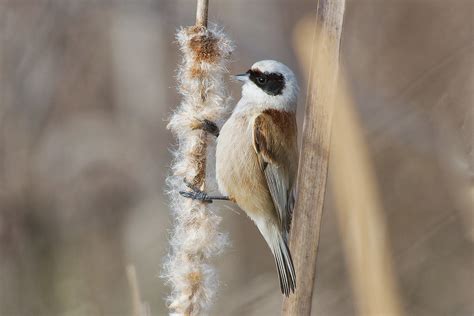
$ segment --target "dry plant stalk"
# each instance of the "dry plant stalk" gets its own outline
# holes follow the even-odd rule
[[[369,157],[369,152],[353,105],[342,76],[338,90],[337,107],[334,122],[333,140],[330,177],[333,188],[341,238],[343,242],[357,307],[360,315],[374,316],[379,315],[396,316],[402,314],[396,282],[392,266],[392,260],[382,208],[378,195],[374,172]]]
[[[128,265],[126,269],[126,274],[130,289],[131,294],[132,306],[132,316],[150,316],[149,308],[147,304],[141,300],[141,298],[138,281],[136,273],[135,265]]]
[[[173,175],[168,178],[172,209],[175,216],[174,226],[170,242],[171,251],[164,266],[164,275],[172,289],[172,294],[168,297],[170,313],[176,315],[202,315],[209,307],[217,287],[217,281],[214,268],[209,264],[211,258],[221,252],[227,241],[226,236],[217,230],[221,218],[212,212],[206,204],[199,201],[184,198],[179,195],[178,191],[183,189],[183,178],[204,191],[206,175],[206,152],[209,136],[197,127],[206,119],[214,122],[220,120],[227,111],[228,94],[223,82],[227,64],[233,49],[232,43],[222,31],[215,26],[205,27],[207,19],[199,18],[200,14],[207,14],[207,10],[198,9],[198,25],[178,30],[177,39],[184,58],[178,70],[178,89],[182,97],[181,103],[171,118],[168,127],[178,139],[178,146],[172,167]],[[207,1],[203,0],[201,4],[207,7]]]
[[[311,311],[313,288],[315,278],[317,253],[319,242],[320,228],[325,195],[332,121],[333,106],[338,74],[339,56],[339,48],[345,4],[345,0],[318,0],[314,37],[312,43],[312,52],[308,91],[303,130],[302,148],[300,156],[297,185],[298,194],[291,231],[290,249],[292,251],[298,285],[294,294],[283,301],[283,315],[310,315]],[[296,43],[311,42],[307,36]],[[297,28],[296,37],[300,33]]]
[[[393,270],[391,265],[392,261],[381,204],[379,200],[374,173],[369,157],[368,150],[350,93],[345,83],[343,73],[341,73],[338,80],[332,136],[330,171],[331,184],[336,205],[340,233],[342,238],[348,269],[350,273],[356,305],[360,315],[381,315],[394,316],[402,314],[399,296]],[[296,41],[299,56],[304,68],[309,67],[311,56],[311,46],[307,44],[306,37],[314,31],[314,21],[307,19],[299,24]]]

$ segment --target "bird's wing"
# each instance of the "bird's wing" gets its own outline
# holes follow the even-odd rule
[[[297,137],[296,119],[294,113],[275,110],[265,110],[254,119],[253,128],[253,144],[261,167],[265,175],[266,181],[282,228],[287,232],[289,231],[294,200],[294,191],[293,187],[295,183],[298,159],[296,135]]]

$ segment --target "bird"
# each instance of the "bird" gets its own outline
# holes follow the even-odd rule
[[[204,120],[199,127],[217,136],[216,155],[216,177],[219,190],[222,196],[212,196],[187,183],[191,191],[180,191],[183,196],[208,202],[215,200],[229,200],[236,203],[256,225],[269,247],[274,257],[282,293],[287,297],[296,289],[296,276],[292,258],[288,245],[288,237],[296,193],[295,186],[298,162],[296,110],[299,89],[296,78],[292,70],[281,62],[270,60],[263,60],[253,64],[247,72],[236,76],[237,80],[243,82],[242,95],[228,119],[219,130],[215,122]]]

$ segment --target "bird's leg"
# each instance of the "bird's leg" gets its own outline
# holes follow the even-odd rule
[[[229,200],[231,199],[227,196],[212,196],[200,190],[194,186],[185,179],[184,180],[184,181],[187,187],[191,189],[193,191],[179,191],[179,192],[183,197],[190,198],[194,200],[199,200],[203,202],[210,203],[212,203],[214,199],[215,200]]]
[[[208,133],[213,135],[216,137],[218,137],[220,132],[218,126],[213,122],[209,120],[205,119],[196,124],[196,126],[192,128],[195,129],[199,129],[203,130]]]

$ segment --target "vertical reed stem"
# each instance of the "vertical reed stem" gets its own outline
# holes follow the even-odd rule
[[[200,26],[207,27],[208,21],[208,10],[209,0],[197,0],[196,22],[196,26]]]
[[[334,98],[338,75],[339,57],[339,48],[345,4],[345,0],[318,0],[316,20],[316,32],[313,41],[313,48],[312,65],[310,69],[309,85],[303,130],[302,150],[300,156],[297,185],[298,194],[291,231],[290,247],[293,255],[298,285],[294,294],[283,300],[283,315],[296,315],[303,316],[310,315],[311,311],[313,288],[316,271],[316,263],[319,240],[321,220],[325,194],[329,154]]]
[[[351,279],[354,299],[359,315],[376,316],[380,315],[395,316],[403,315],[395,275],[393,271],[391,254],[382,204],[379,199],[375,174],[370,159],[369,150],[365,141],[363,130],[360,124],[353,100],[344,78],[343,72],[340,72],[336,93],[335,108],[333,123],[330,165],[332,169],[330,173],[333,195],[336,207],[339,228],[348,270]],[[313,32],[315,23],[313,19],[304,19],[298,26],[296,36],[296,47],[304,70],[310,68],[311,50],[311,43],[307,42],[308,35]]]

